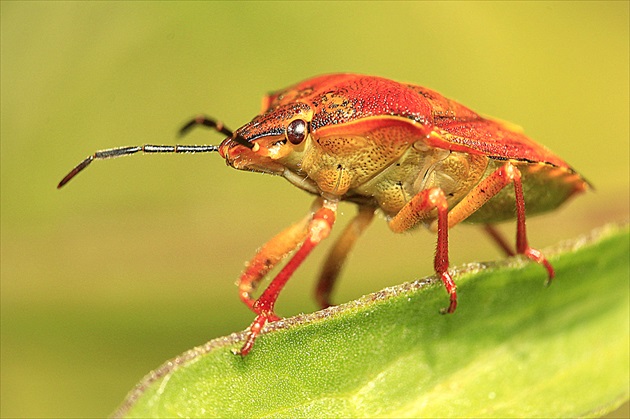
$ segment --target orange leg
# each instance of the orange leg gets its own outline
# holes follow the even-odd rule
[[[251,307],[257,314],[257,316],[251,325],[243,347],[237,353],[243,356],[250,352],[257,337],[267,322],[275,320],[279,318],[274,314],[274,306],[279,294],[294,272],[320,241],[327,237],[334,223],[336,215],[337,202],[325,200],[317,200],[320,206],[314,213],[308,224],[305,238],[300,247],[293,256],[271,282],[259,298],[255,301]]]
[[[390,220],[389,225],[394,232],[403,232],[411,228],[423,220],[431,219],[433,217],[432,212],[437,209],[437,239],[436,252],[434,260],[434,269],[443,282],[450,297],[450,303],[448,308],[443,311],[450,313],[454,312],[457,306],[457,299],[456,286],[451,276],[448,272],[449,263],[448,254],[448,231],[449,227],[448,210],[448,204],[445,196],[443,192],[440,188],[433,188],[421,191],[417,194]]]
[[[247,265],[239,280],[239,296],[244,303],[254,311],[254,307],[255,300],[252,295],[259,283],[265,276],[275,265],[298,247],[300,243],[304,240],[308,232],[308,224],[312,217],[310,214],[302,220],[290,226],[275,236],[261,247],[253,258]]]
[[[335,282],[342,268],[349,253],[357,240],[373,219],[375,213],[375,209],[371,207],[359,206],[359,211],[355,218],[350,222],[342,233],[329,253],[320,274],[315,293],[316,300],[322,308],[330,307],[330,295]]]
[[[554,278],[555,274],[553,268],[544,256],[540,251],[529,246],[526,234],[525,207],[521,177],[521,172],[512,164],[508,162],[484,179],[449,212],[448,223],[450,227],[462,221],[469,216],[483,205],[510,183],[514,184],[517,222],[516,247],[516,252],[524,255],[530,259],[544,266],[548,273],[548,283]]]

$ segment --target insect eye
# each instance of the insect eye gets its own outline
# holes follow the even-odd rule
[[[296,119],[291,122],[287,127],[286,132],[286,136],[289,142],[295,145],[300,144],[306,138],[307,134],[307,124],[304,120],[300,119]]]

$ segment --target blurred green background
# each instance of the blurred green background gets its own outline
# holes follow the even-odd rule
[[[265,240],[307,212],[312,198],[278,178],[229,170],[217,155],[132,157],[96,163],[60,192],[54,186],[82,158],[100,148],[147,143],[174,143],[176,129],[190,117],[205,111],[234,129],[250,120],[259,110],[263,94],[318,74],[342,71],[365,73],[428,86],[482,113],[517,123],[536,141],[545,144],[585,175],[597,188],[560,210],[528,221],[531,244],[542,248],[606,222],[628,218],[629,158],[628,2],[490,3],[333,2],[191,3],[147,2],[1,2],[1,356],[1,416],[101,416],[109,414],[142,376],[168,359],[207,340],[246,328],[254,317],[239,301],[234,283],[244,263]],[[430,233],[395,235],[378,219],[354,251],[333,300],[343,302],[376,290],[431,274],[435,238]],[[316,310],[312,295],[318,265],[326,251],[320,248],[291,281],[277,304],[280,315]],[[475,227],[461,226],[451,232],[452,264],[499,258],[499,254]],[[218,144],[222,136],[199,129],[185,142]],[[354,212],[352,205],[342,205],[337,234]],[[503,228],[511,236],[515,228],[511,222]]]

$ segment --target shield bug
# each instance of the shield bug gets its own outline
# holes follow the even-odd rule
[[[363,230],[370,224],[376,211],[383,212],[392,231],[401,233],[422,225],[438,233],[434,267],[450,297],[450,303],[443,311],[453,313],[457,305],[456,285],[448,271],[448,230],[460,222],[480,223],[508,255],[521,254],[545,267],[549,282],[554,276],[554,270],[542,253],[529,245],[526,232],[525,214],[531,215],[555,209],[573,195],[587,189],[590,185],[574,169],[546,148],[534,142],[512,125],[480,115],[470,109],[427,88],[376,77],[352,74],[333,74],[313,78],[266,96],[261,114],[234,132],[208,117],[197,117],[182,128],[181,134],[200,124],[228,136],[220,145],[149,145],[117,148],[99,151],[86,158],[59,183],[60,188],[93,161],[138,153],[181,153],[218,152],[228,165],[236,169],[275,174],[286,178],[291,184],[317,197],[305,218],[288,227],[262,246],[247,265],[239,280],[239,297],[256,315],[240,353],[246,356],[265,324],[278,319],[274,311],[275,302],[285,284],[307,256],[331,232],[340,200],[357,204],[358,212],[333,246],[324,264],[316,290],[316,299],[323,308],[329,306],[331,291],[345,259]],[[491,225],[514,217],[516,221],[516,246],[515,252]],[[289,254],[293,255],[257,299],[252,296],[258,284],[273,267]]]

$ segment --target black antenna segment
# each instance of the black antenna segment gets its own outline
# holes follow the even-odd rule
[[[134,154],[139,152],[146,153],[200,153],[217,152],[220,146],[210,145],[156,145],[146,144],[141,146],[130,146],[101,150],[89,156],[80,163],[65,176],[59,183],[57,188],[61,188],[82,171],[94,160],[101,160],[119,157]],[[193,128],[197,126],[203,126],[209,128],[234,139],[234,141],[251,149],[254,146],[241,137],[234,138],[234,133],[221,122],[204,115],[199,115],[182,126],[179,131],[180,137],[186,134]]]
[[[214,145],[153,145],[147,144],[140,146],[130,146],[101,150],[94,153],[86,158],[67,174],[59,183],[57,188],[61,188],[79,173],[85,169],[93,160],[101,160],[119,157],[134,154],[139,152],[148,153],[199,153],[214,152],[218,151],[219,147]]]

